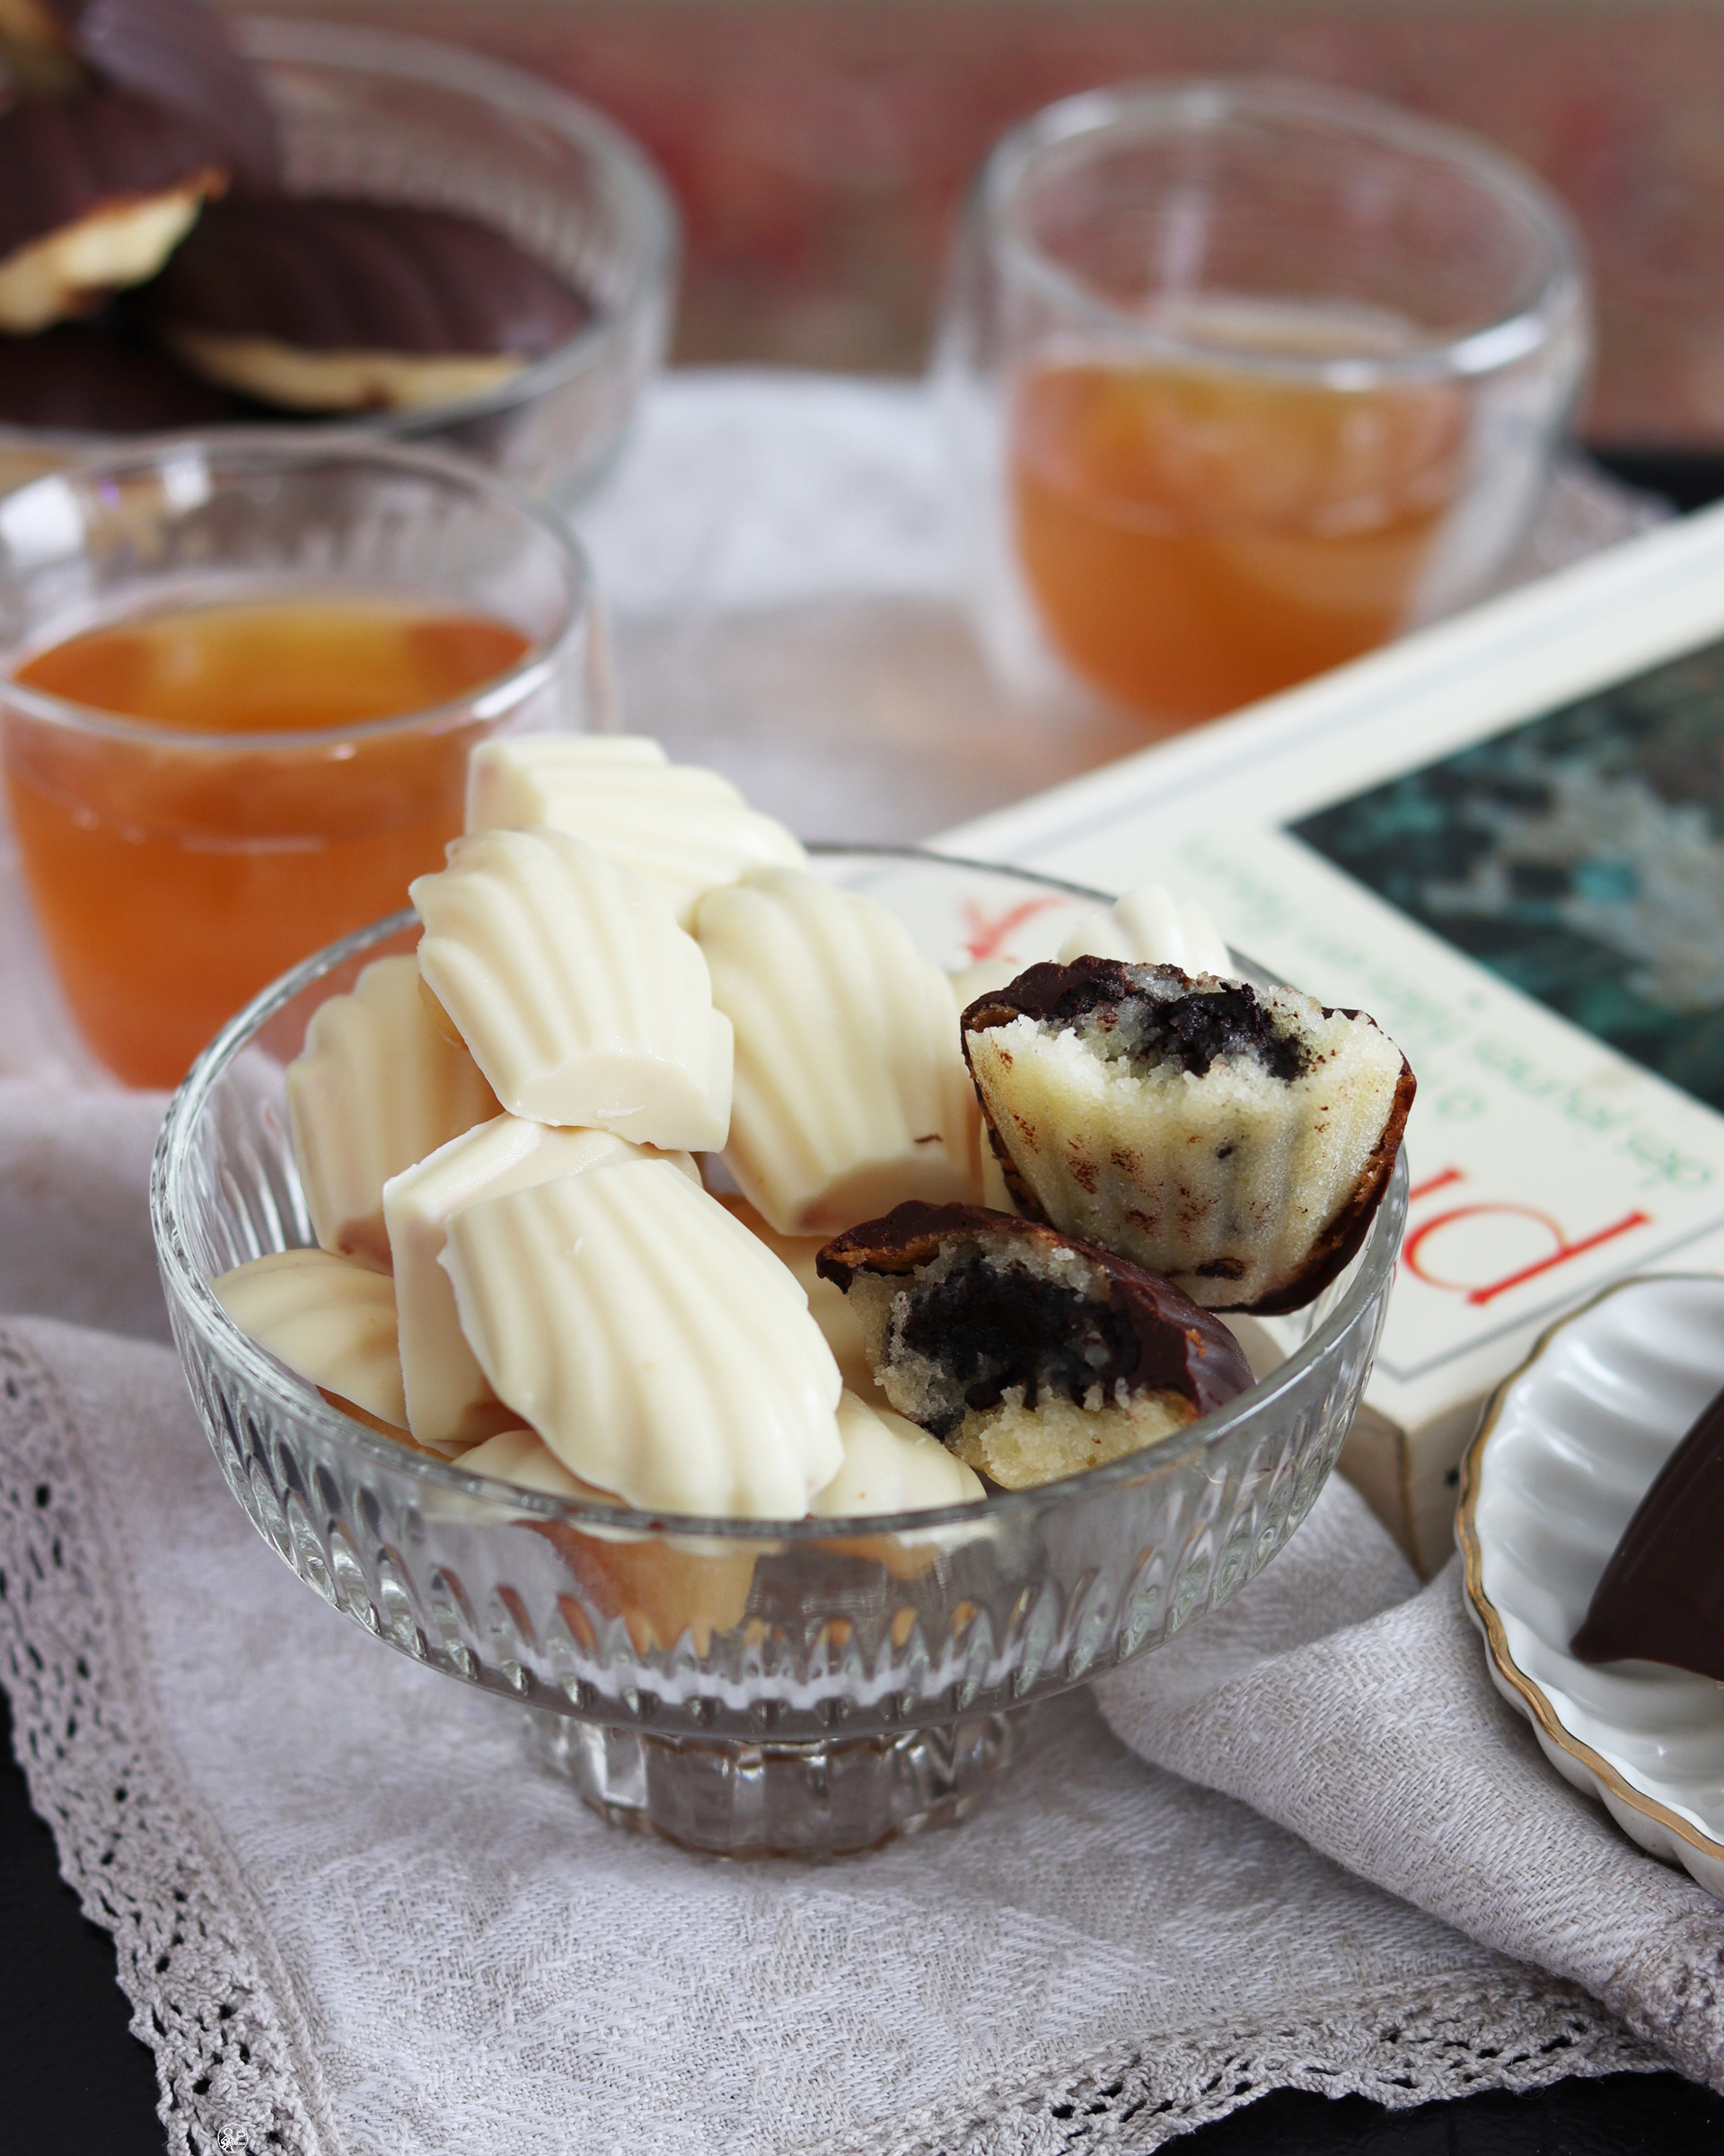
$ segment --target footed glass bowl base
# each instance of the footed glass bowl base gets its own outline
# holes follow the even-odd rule
[[[732,1857],[782,1856],[822,1857],[870,1849],[892,1838],[963,1820],[981,1804],[994,1782],[1023,1752],[1034,1706],[932,1728],[856,1739],[808,1742],[708,1742],[595,1724],[538,1710],[530,1711],[530,1744],[537,1758],[571,1780],[584,1801],[614,1826],[662,1836],[687,1848]]]

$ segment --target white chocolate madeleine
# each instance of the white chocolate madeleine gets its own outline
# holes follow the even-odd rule
[[[884,1404],[871,1404],[847,1387],[840,1398],[836,1418],[844,1457],[837,1474],[814,1497],[810,1510],[817,1518],[844,1518],[932,1509],[979,1500],[986,1495],[979,1477],[931,1435]],[[459,1458],[462,1469],[538,1491],[595,1504],[620,1504],[621,1499],[572,1474],[533,1431],[510,1427],[467,1450]]]
[[[423,975],[506,1109],[540,1122],[605,1129],[633,1141],[668,1149],[716,1150],[724,1144],[730,1114],[732,1038],[729,1021],[714,1009],[706,962],[657,888],[567,833],[538,829],[486,831],[453,841],[446,870],[415,879],[409,893],[427,927],[418,956]]]
[[[384,1212],[393,1261],[394,1289],[408,1424],[419,1444],[450,1450],[488,1437],[515,1419],[497,1399],[461,1331],[453,1287],[440,1263],[449,1218],[467,1206],[537,1184],[629,1158],[659,1157],[603,1131],[559,1129],[505,1113],[462,1133],[391,1179],[383,1191]],[[689,1155],[669,1157],[691,1177],[698,1174]]]
[[[806,857],[798,840],[778,822],[748,806],[734,786],[710,770],[668,763],[656,744],[640,743],[656,756],[594,751],[605,736],[542,735],[486,743],[475,750],[470,761],[467,829],[548,826],[585,840],[614,862],[654,880],[670,897],[681,925],[689,928],[702,893],[734,881],[750,868],[765,865],[803,866]],[[611,737],[635,744],[639,737]]]
[[[452,1138],[497,1113],[497,1101],[465,1047],[439,1032],[421,994],[418,960],[410,955],[379,959],[365,968],[351,992],[325,1000],[309,1022],[304,1052],[287,1067],[286,1081],[293,1149],[314,1231],[324,1248],[387,1271],[391,1259],[382,1198],[384,1182]]]
[[[666,1161],[634,1161],[534,1186],[473,1206],[452,1217],[443,1261],[453,1282],[462,1329],[495,1390],[576,1475],[643,1509],[702,1517],[798,1518],[842,1463],[835,1412],[842,1385],[837,1367],[794,1277],[717,1202]]]
[[[1160,885],[1144,884],[1125,893],[1107,911],[1087,914],[1073,926],[1058,950],[1057,962],[1062,965],[1086,955],[1145,964],[1172,964],[1192,977],[1206,974],[1225,978],[1233,973],[1232,960],[1224,938],[1204,908],[1193,902],[1180,904]]]
[[[839,1404],[838,1423],[845,1456],[837,1475],[814,1496],[811,1510],[818,1518],[844,1518],[926,1509],[983,1500],[987,1492],[978,1475],[935,1437],[889,1408],[874,1405],[847,1388]]]
[[[971,1198],[976,1190],[976,1108],[961,1061],[953,992],[945,973],[919,955],[903,924],[876,902],[801,871],[764,869],[702,900],[696,927],[712,973],[714,999],[736,1027],[736,1062],[731,1131],[725,1159],[747,1198],[782,1235],[829,1234],[912,1197],[937,1203]]]
[[[726,1192],[718,1200],[795,1277],[807,1297],[809,1307],[836,1360],[846,1388],[866,1399],[878,1395],[859,1320],[842,1290],[818,1273],[816,1261],[828,1238],[820,1235],[795,1236],[778,1233],[746,1199]]]
[[[964,1049],[1017,1210],[1120,1254],[1174,1284],[1204,1307],[1271,1313],[1301,1307],[1333,1279],[1357,1251],[1386,1186],[1415,1087],[1404,1057],[1366,1015],[1326,1009],[1305,994],[1086,956],[1066,966],[1038,966],[964,1013]]]
[[[374,1270],[322,1250],[299,1250],[271,1254],[249,1262],[211,1280],[210,1289],[234,1324],[261,1347],[313,1384],[397,1429],[405,1429],[406,1418],[391,1283]]]
[[[495,828],[568,827],[558,825],[554,811],[563,802],[577,803],[584,786],[625,771],[665,773],[671,767],[664,746],[650,736],[601,733],[539,735],[494,740],[476,745],[468,760],[464,829],[469,832]],[[719,779],[719,798],[735,798],[734,790]]]
[[[757,1559],[754,1545],[710,1537],[655,1536],[603,1524],[590,1516],[576,1525],[561,1522],[535,1523],[562,1554],[586,1600],[606,1619],[621,1616],[639,1654],[673,1645],[687,1632],[699,1654],[708,1652],[713,1632],[728,1631],[743,1621]],[[462,1469],[595,1507],[621,1506],[623,1500],[570,1474],[533,1431],[514,1428],[462,1456]],[[559,1597],[563,1615],[590,1647],[582,1602]]]
[[[459,1463],[463,1471],[513,1483],[522,1488],[594,1503],[620,1503],[613,1494],[598,1489],[570,1474],[534,1431],[515,1426],[497,1432],[462,1455]]]
[[[571,774],[602,765],[667,766],[669,759],[661,743],[647,735],[595,732],[523,736],[479,744],[469,754],[465,803],[465,830],[522,827],[544,819],[517,815],[517,808],[534,805],[538,784],[532,775],[536,770],[559,770]],[[506,758],[497,752],[506,745],[515,752]]]

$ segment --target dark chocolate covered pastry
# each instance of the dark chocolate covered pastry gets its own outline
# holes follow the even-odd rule
[[[1039,964],[964,1011],[963,1048],[1012,1198],[1024,1212],[1123,1255],[1174,1282],[1204,1307],[1270,1313],[1300,1307],[1329,1283],[1358,1251],[1388,1181],[1415,1087],[1405,1057],[1366,1015],[1328,1009],[1292,989],[1263,990],[1168,967],[1083,957],[1068,965]]]
[[[1571,1651],[1581,1660],[1592,1664],[1632,1659],[1673,1666],[1724,1684],[1724,1391],[1708,1404],[1649,1486],[1614,1551],[1592,1597],[1586,1620],[1571,1642]]]
[[[0,0],[0,51],[13,79],[29,95],[62,95],[92,84],[128,92],[189,121],[216,151],[229,175],[260,188],[276,183],[280,163],[277,127],[255,74],[230,42],[220,15],[202,0]]]
[[[931,1206],[913,1201],[828,1243],[817,1258],[819,1274],[842,1288],[860,1321],[871,1366],[895,1409],[940,1437],[961,1459],[1007,1489],[1021,1489],[1056,1480],[1134,1453],[1224,1404],[1253,1382],[1243,1352],[1225,1325],[1172,1286],[1119,1256],[1022,1219],[967,1205]]]
[[[235,197],[219,205],[177,252],[151,297],[158,332],[207,378],[287,409],[328,410],[410,407],[480,394],[579,332],[592,315],[585,299],[500,233],[465,217],[438,210],[333,198]]]
[[[96,433],[137,433],[203,426],[229,417],[229,405],[221,393],[181,371],[169,356],[93,325],[64,324],[31,338],[0,338],[0,426]]]
[[[111,91],[84,90],[65,98],[24,101],[0,112],[0,330],[23,335],[87,310],[108,292],[151,277],[198,215],[202,201],[225,186],[225,173],[219,154],[195,127],[160,107]]]

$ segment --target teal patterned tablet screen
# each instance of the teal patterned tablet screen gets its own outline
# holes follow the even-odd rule
[[[1289,832],[1428,928],[1531,997],[1712,1108],[1724,1110],[1724,641],[1700,649],[1298,820]]]

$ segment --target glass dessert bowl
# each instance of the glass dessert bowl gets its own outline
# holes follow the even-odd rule
[[[326,194],[457,212],[502,233],[591,301],[594,318],[576,334],[483,393],[408,409],[303,417],[249,406],[243,424],[338,429],[450,447],[566,505],[587,492],[611,465],[644,383],[664,356],[674,293],[678,243],[676,211],[657,172],[624,132],[575,96],[478,54],[418,37],[311,20],[242,14],[230,19],[233,41],[255,68],[280,125],[289,195]],[[0,425],[0,488],[11,487],[90,452],[112,451],[116,433]]]
[[[1019,1751],[1035,1703],[1156,1647],[1234,1593],[1273,1556],[1310,1509],[1350,1427],[1374,1355],[1405,1216],[1404,1158],[1354,1261],[1310,1307],[1253,1328],[1246,1351],[1268,1374],[1222,1409],[1131,1456],[1060,1483],[937,1511],[775,1522],[669,1518],[538,1493],[471,1474],[356,1422],[237,1330],[207,1283],[245,1260],[314,1242],[288,1140],[284,1078],[313,1011],[374,959],[415,947],[419,923],[404,913],[344,940],[286,975],[233,1020],[203,1054],[172,1104],[154,1163],[153,1219],[172,1323],[195,1403],[230,1488],[266,1541],[323,1599],[402,1653],[526,1706],[532,1748],[609,1819],[715,1853],[831,1855],[966,1815]],[[977,920],[1087,909],[1097,895],[1025,876],[913,853],[827,849],[819,871],[888,905],[929,957],[956,964]]]

